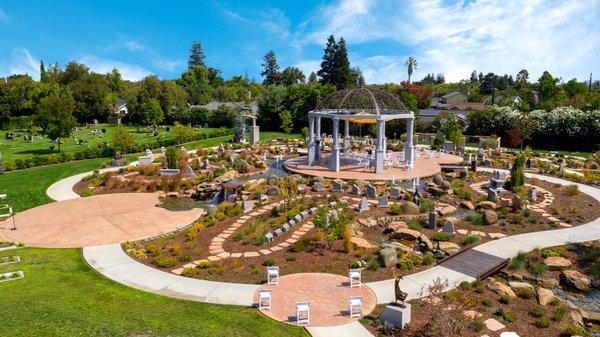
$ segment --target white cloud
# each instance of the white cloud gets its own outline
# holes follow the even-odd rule
[[[573,77],[584,78],[590,71],[600,69],[600,0],[582,0],[566,2],[546,2],[539,0],[527,0],[500,2],[481,0],[450,3],[438,0],[418,1],[409,4],[390,0],[375,1],[359,0],[342,0],[333,5],[321,7],[315,12],[315,18],[302,26],[312,28],[299,43],[323,44],[327,35],[343,36],[352,45],[365,43],[386,41],[402,50],[410,49],[418,61],[419,67],[413,76],[418,79],[428,72],[445,73],[447,80],[455,81],[469,77],[471,70],[514,74],[524,67],[530,71],[531,78],[535,79],[545,70],[567,79]],[[381,70],[373,69],[373,82],[386,82],[378,77],[389,78],[388,70],[398,71],[403,68],[403,55],[397,55],[397,65],[392,65],[391,56],[383,58],[366,55],[353,61],[359,65],[365,64],[365,72],[371,66],[381,65]],[[381,50],[373,54],[381,56]]]
[[[125,80],[137,81],[151,74],[147,69],[139,65],[106,59],[95,55],[85,55],[78,60],[88,66],[89,66],[92,71],[99,73],[107,73],[112,71],[112,69],[117,68]]]
[[[6,75],[21,74],[28,74],[38,81],[40,76],[39,69],[39,60],[33,56],[28,49],[21,47],[17,47],[11,51],[9,60],[5,64],[2,68],[4,70],[0,71]]]
[[[124,43],[125,47],[130,51],[141,51],[146,49],[147,48],[143,45],[135,41],[128,41]]]
[[[355,64],[359,66],[367,83],[397,83],[405,79],[406,73],[403,63],[402,56],[379,55],[369,57],[355,60]]]
[[[303,60],[295,64],[295,68],[296,67],[302,71],[305,75],[307,80],[310,73],[314,71],[316,73],[320,68],[321,60]]]
[[[290,21],[283,11],[276,8],[269,8],[259,11],[245,11],[243,15],[237,12],[224,8],[220,8],[221,12],[229,19],[241,22],[252,27],[259,27],[267,33],[282,39],[287,39],[290,35]]]

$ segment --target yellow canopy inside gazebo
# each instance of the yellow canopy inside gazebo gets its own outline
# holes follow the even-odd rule
[[[376,119],[366,118],[353,118],[352,117],[343,119],[353,123],[362,124],[375,124],[377,123]],[[372,115],[372,114],[365,111],[363,111],[356,114],[354,115]]]

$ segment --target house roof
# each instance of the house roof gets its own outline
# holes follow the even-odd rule
[[[446,99],[463,93],[459,92],[460,91],[453,91],[447,94],[441,97]]]

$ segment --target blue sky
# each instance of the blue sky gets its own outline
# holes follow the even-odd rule
[[[514,74],[523,68],[528,69],[535,80],[545,69],[566,80],[575,77],[584,80],[592,71],[600,77],[600,0],[560,1],[464,1],[456,2],[428,0],[414,2],[362,0],[312,1],[85,1],[55,0],[51,1],[0,0],[0,76],[15,73],[28,73],[37,77],[39,59],[63,65],[71,60],[84,62],[97,72],[107,72],[117,66],[127,79],[136,80],[152,73],[164,78],[176,78],[185,68],[190,45],[193,40],[201,40],[208,64],[221,69],[226,78],[248,71],[249,75],[259,80],[261,58],[270,48],[275,51],[281,67],[296,66],[307,73],[318,68],[326,38],[330,34],[347,39],[351,64],[361,67],[369,83],[396,82],[407,79],[403,61],[408,55],[416,57],[419,65],[413,77],[419,79],[429,72],[444,73],[447,79],[455,81],[468,77],[472,70]]]

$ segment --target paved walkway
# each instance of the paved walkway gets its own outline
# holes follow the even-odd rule
[[[158,194],[152,193],[122,193],[120,194],[108,194],[62,201],[46,204],[18,213],[15,218],[17,230],[12,231],[12,218],[0,223],[0,232],[10,241],[23,243],[30,246],[43,247],[77,247],[115,243],[131,240],[137,240],[154,236],[181,228],[193,222],[204,212],[200,209],[194,209],[187,211],[172,211],[156,206],[158,202]]]
[[[312,176],[318,176],[326,178],[350,180],[389,181],[396,180],[412,180],[418,177],[422,178],[432,176],[441,170],[440,164],[457,164],[462,162],[462,157],[446,154],[441,158],[438,154],[429,159],[425,154],[415,161],[414,168],[411,170],[395,167],[390,168],[386,167],[383,173],[377,174],[372,171],[365,170],[364,167],[346,163],[342,160],[340,171],[336,172],[329,171],[329,167],[325,161],[327,158],[323,159],[321,164],[318,163],[313,166],[308,166],[306,156],[300,156],[289,159],[284,162],[285,168],[292,172]]]
[[[78,174],[65,178],[54,183],[47,188],[46,193],[49,197],[56,201],[60,201],[69,200],[80,198],[78,194],[73,191],[73,187],[86,176],[87,176],[93,173],[93,171]],[[110,168],[100,169],[99,172],[101,173],[114,171],[118,171],[121,167],[112,167]],[[135,161],[132,165],[136,165]]]
[[[272,293],[272,310],[262,310],[263,314],[282,322],[296,324],[296,308],[295,303],[301,301],[310,301],[310,323],[306,326],[335,326],[348,324],[359,318],[349,318],[348,303],[349,297],[363,297],[363,315],[369,314],[376,307],[376,300],[375,295],[369,287],[364,286],[349,288],[348,278],[340,275],[319,273],[300,273],[280,277],[277,285],[262,285],[260,289],[270,289]],[[258,292],[253,301],[258,304]]]

